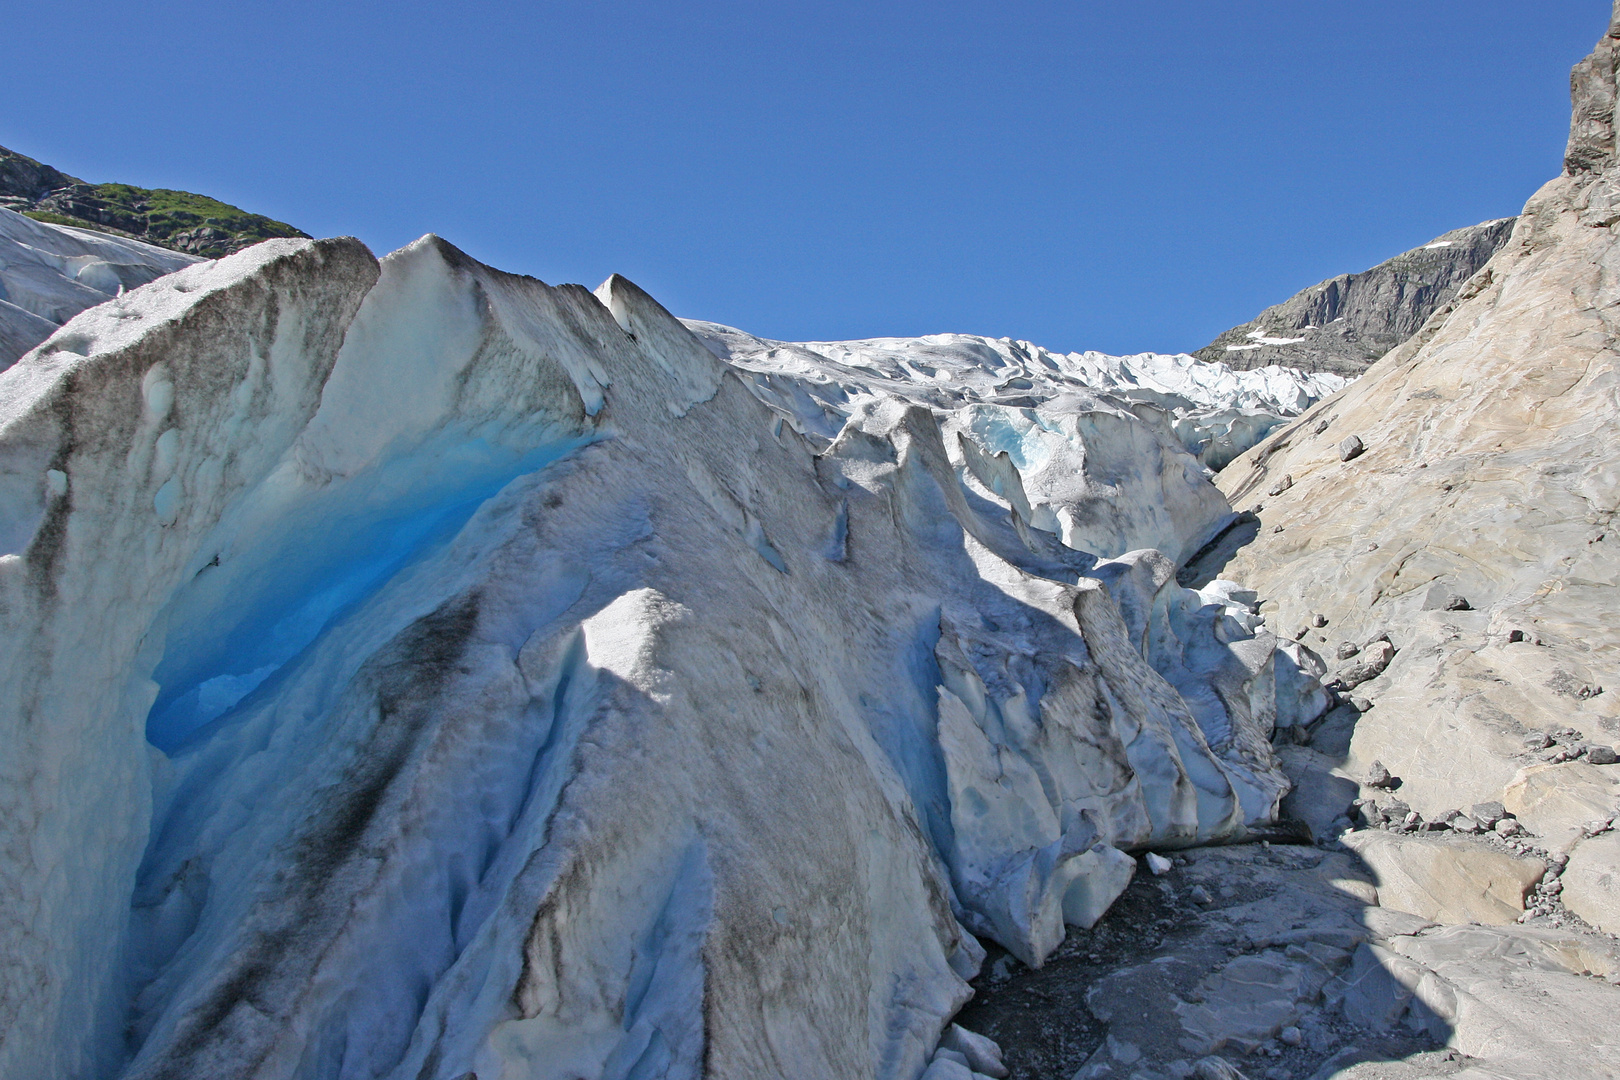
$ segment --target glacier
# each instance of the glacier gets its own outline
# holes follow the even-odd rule
[[[0,208],[0,369],[10,365],[78,313],[126,290],[144,285],[164,275],[201,261],[198,257],[166,249],[126,237],[37,221],[5,208]]]
[[[378,261],[358,240],[270,241],[218,261],[195,263],[87,309],[0,375],[0,747],[0,1075],[60,1078],[918,1077],[970,989],[987,938],[1037,966],[1074,926],[1094,923],[1130,881],[1136,852],[1242,839],[1273,820],[1286,788],[1271,741],[1326,707],[1307,655],[1271,635],[1236,582],[1184,589],[1175,570],[1236,520],[1208,465],[1268,421],[1332,388],[1325,378],[1193,368],[1172,357],[1105,358],[967,336],[791,346],[676,318],[623,277],[591,290],[498,272],[431,235]]]

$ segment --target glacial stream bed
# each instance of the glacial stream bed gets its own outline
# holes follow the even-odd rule
[[[1427,1031],[1414,1031],[1404,1022],[1380,1032],[1350,1021],[1334,1000],[1335,984],[1313,994],[1309,982],[1289,993],[1291,969],[1316,967],[1322,977],[1348,973],[1354,932],[1348,927],[1361,905],[1331,883],[1361,874],[1344,853],[1313,847],[1248,845],[1187,852],[1156,878],[1141,859],[1136,878],[1093,929],[1069,928],[1064,942],[1039,969],[1032,970],[990,942],[973,997],[955,1021],[998,1042],[1012,1080],[1174,1080],[1205,1075],[1196,1066],[1209,1056],[1222,1058],[1248,1080],[1409,1080],[1452,1075],[1474,1062]],[[1265,1032],[1297,1028],[1298,1046]],[[1246,984],[1241,968],[1258,968],[1263,980]]]

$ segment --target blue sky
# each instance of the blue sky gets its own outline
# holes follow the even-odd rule
[[[1008,3],[777,2],[357,4],[86,1],[73,6],[8,4],[0,60],[8,74],[0,143],[85,178],[198,191],[286,220],[316,235],[356,234],[381,254],[431,230],[499,268],[593,286],[613,271],[631,277],[675,311],[787,340],[959,331],[1024,338],[1059,349],[1190,350],[1300,288],[1337,273],[1364,268],[1452,228],[1510,214],[1559,169],[1568,118],[1567,73],[1607,27],[1609,0],[1127,0]]]

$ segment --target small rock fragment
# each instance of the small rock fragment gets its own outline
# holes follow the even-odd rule
[[[1302,1045],[1304,1041],[1303,1033],[1298,1027],[1290,1025],[1282,1029],[1279,1033],[1279,1038],[1285,1045],[1296,1047]]]
[[[1293,479],[1290,473],[1284,476],[1268,490],[1269,496],[1278,496],[1290,489],[1293,485]]]
[[[1467,815],[1459,815],[1451,819],[1450,826],[1453,831],[1472,835],[1483,831],[1479,822]]]
[[[1381,761],[1375,760],[1371,765],[1368,772],[1366,782],[1367,786],[1384,789],[1390,789],[1396,786],[1397,778],[1393,777]]]
[[[1160,876],[1170,871],[1174,864],[1167,858],[1153,852],[1147,852],[1146,857],[1146,862],[1149,869],[1154,876]]]
[[[1587,748],[1586,759],[1590,764],[1599,765],[1609,765],[1620,763],[1620,756],[1612,746],[1594,745]]]
[[[1522,826],[1515,820],[1511,818],[1503,818],[1495,823],[1494,830],[1499,836],[1506,837],[1514,836],[1523,832]]]
[[[1339,660],[1346,660],[1355,656],[1360,652],[1360,648],[1354,643],[1346,641],[1340,643],[1337,649],[1336,658]]]
[[[1338,447],[1341,461],[1349,461],[1359,456],[1365,451],[1365,447],[1359,437],[1352,435],[1341,441]]]
[[[1311,627],[1316,628],[1326,627],[1328,620],[1324,614],[1316,613],[1311,616]]]
[[[1331,419],[1322,419],[1314,426],[1313,434],[1319,435],[1328,429]]]
[[[1350,699],[1351,704],[1359,712],[1364,713],[1370,710],[1373,706],[1373,702],[1368,698],[1361,696],[1352,696]]]
[[[1284,532],[1284,527],[1281,525],[1274,525],[1271,531],[1275,534]]]
[[[1473,609],[1470,603],[1466,598],[1459,595],[1452,595],[1446,600],[1444,609],[1450,611],[1468,611]]]
[[[1247,1080],[1243,1073],[1225,1059],[1213,1055],[1201,1059],[1194,1064],[1194,1076],[1199,1080]]]
[[[1501,802],[1492,801],[1476,804],[1471,809],[1470,814],[1483,828],[1494,828],[1496,824],[1507,816],[1507,811]]]
[[[1524,631],[1516,629],[1509,632],[1508,639],[1509,643],[1516,643],[1526,641],[1527,637]]]
[[[1202,906],[1208,906],[1214,903],[1213,896],[1201,885],[1194,885],[1188,892],[1189,897],[1193,902]]]

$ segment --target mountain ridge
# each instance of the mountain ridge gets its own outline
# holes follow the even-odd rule
[[[197,256],[217,259],[268,238],[310,238],[296,227],[200,194],[172,189],[146,188],[120,183],[90,183],[19,153],[0,146],[0,206],[45,223],[77,227],[126,237]]]

